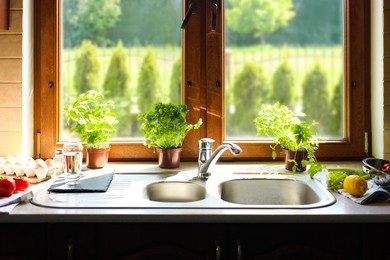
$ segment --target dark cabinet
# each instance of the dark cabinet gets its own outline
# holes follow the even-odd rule
[[[46,236],[46,226],[42,224],[30,223],[25,223],[21,224],[15,223],[2,223],[0,229],[0,259],[5,260],[34,259],[40,260],[46,258],[47,247],[46,244],[47,237]]]
[[[362,246],[363,254],[365,259],[386,260],[390,260],[390,240],[389,236],[390,232],[390,225],[387,223],[363,223],[359,225],[361,225],[362,229],[362,237],[364,237],[364,242]]]
[[[57,224],[48,224],[47,228],[48,236],[48,259],[54,259],[59,260],[64,259],[68,260],[85,259],[96,259],[96,228],[97,228],[96,224],[80,223],[59,223]]]
[[[134,224],[117,223],[113,224],[96,224],[95,250],[92,244],[88,244],[89,239],[84,233],[79,240],[73,239],[81,244],[85,243],[83,248],[91,253],[82,255],[85,260],[87,256],[99,259],[266,259],[314,259],[319,260],[346,259],[362,259],[362,248],[363,240],[361,226],[357,224],[301,224],[297,223],[281,224],[254,223],[250,224],[193,224],[189,223],[177,224]]]
[[[29,223],[11,224],[2,223],[1,227],[0,244],[0,259],[111,259],[235,259],[266,259],[314,259],[318,260],[339,259],[390,259],[387,237],[390,231],[390,226],[386,223],[369,224],[365,223],[329,223],[325,224],[297,223],[249,223],[245,224],[231,223],[154,223],[64,223],[42,224]]]
[[[198,259],[227,259],[226,251],[222,250],[227,243],[227,230],[224,225],[186,224],[112,224],[99,227],[98,236],[98,251],[99,259]]]
[[[361,259],[361,254],[360,247],[361,243],[360,228],[353,224],[301,224],[297,223],[283,224],[278,224],[236,224],[231,227],[231,236],[233,239],[231,247],[233,248],[233,259],[262,259],[266,260],[283,259],[314,259],[318,260],[345,259]]]

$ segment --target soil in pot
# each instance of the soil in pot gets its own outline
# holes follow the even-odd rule
[[[302,166],[302,160],[307,160],[307,155],[308,157],[307,151],[296,151],[284,150],[283,148],[283,150],[285,154],[285,169],[292,171],[293,165],[294,167],[294,162],[289,162],[290,159],[295,160],[297,163],[297,170],[300,171],[304,171],[306,170],[306,166]]]
[[[182,148],[170,149],[164,149],[156,148],[158,156],[158,164],[160,168],[169,169],[179,168],[180,166],[180,156]]]
[[[102,168],[106,166],[108,161],[109,153],[110,148],[102,148],[98,149],[87,149],[87,156],[86,158],[87,168],[92,169],[97,169]]]

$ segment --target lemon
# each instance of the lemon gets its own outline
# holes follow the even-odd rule
[[[361,177],[357,175],[350,175],[345,178],[343,185],[344,190],[350,194],[354,196],[360,197],[361,196],[367,191],[368,187],[366,180]]]

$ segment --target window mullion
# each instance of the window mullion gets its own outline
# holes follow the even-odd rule
[[[204,0],[186,0],[183,5],[183,18],[191,3],[195,4],[196,8],[185,28],[182,32],[182,40],[183,44],[182,49],[183,53],[182,54],[183,59],[182,66],[182,90],[184,102],[188,107],[190,111],[187,116],[187,120],[191,123],[196,123],[199,118],[203,118],[203,126],[198,130],[194,131],[190,131],[185,140],[183,146],[182,157],[184,160],[195,159],[198,155],[198,141],[204,134],[207,123],[203,115],[205,110],[201,100],[202,78],[204,66],[204,48],[202,39],[203,29],[202,27],[204,14]]]
[[[205,66],[205,100],[207,108],[207,137],[211,138],[215,140],[215,145],[219,145],[223,140],[224,116],[223,109],[224,111],[224,79],[223,75],[224,63],[224,27],[223,23],[224,19],[224,0],[217,0],[211,1],[206,1],[205,12],[206,13],[204,29],[205,28],[206,63]],[[216,14],[216,26],[215,31],[212,27],[212,14],[211,5],[212,3],[218,6]]]

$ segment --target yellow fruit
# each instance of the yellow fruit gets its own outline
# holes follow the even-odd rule
[[[345,178],[343,185],[344,190],[350,194],[354,196],[360,197],[361,196],[367,191],[368,187],[366,180],[361,177],[357,175],[350,175]]]

